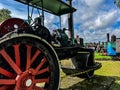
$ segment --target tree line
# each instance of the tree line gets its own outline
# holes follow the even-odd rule
[[[5,20],[9,18],[11,18],[11,11],[7,9],[3,9],[5,8],[1,9],[0,10],[0,23]]]

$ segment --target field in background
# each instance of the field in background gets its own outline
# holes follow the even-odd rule
[[[101,53],[99,53],[95,52],[95,59],[98,60],[119,60],[120,62],[120,56],[110,56],[104,55]]]
[[[96,51],[95,55],[95,59],[98,60],[102,60],[100,59],[105,60],[109,60],[107,59],[112,60],[112,56],[106,56],[101,53],[97,53]]]

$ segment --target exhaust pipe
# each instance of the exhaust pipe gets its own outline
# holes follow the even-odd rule
[[[107,33],[107,42],[111,41],[109,39],[109,33]]]

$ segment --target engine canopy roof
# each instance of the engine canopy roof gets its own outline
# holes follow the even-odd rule
[[[51,13],[55,15],[60,16],[64,14],[71,13],[77,10],[64,2],[60,0],[14,0],[22,3],[23,3],[27,5],[29,5],[36,8],[41,9],[42,9],[43,6],[43,10],[47,12]]]

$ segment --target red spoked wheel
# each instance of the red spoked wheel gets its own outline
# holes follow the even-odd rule
[[[13,31],[17,28],[23,29],[24,28],[28,27],[29,25],[27,22],[19,18],[10,18],[4,21],[0,24],[0,35],[2,36],[8,33],[9,32]]]
[[[57,90],[59,86],[59,67],[58,63],[57,58],[54,52],[49,45],[42,40],[44,39],[41,39],[35,36],[25,34],[27,35],[22,35],[16,36],[12,38],[12,36],[10,39],[2,40],[0,44],[0,90]]]

